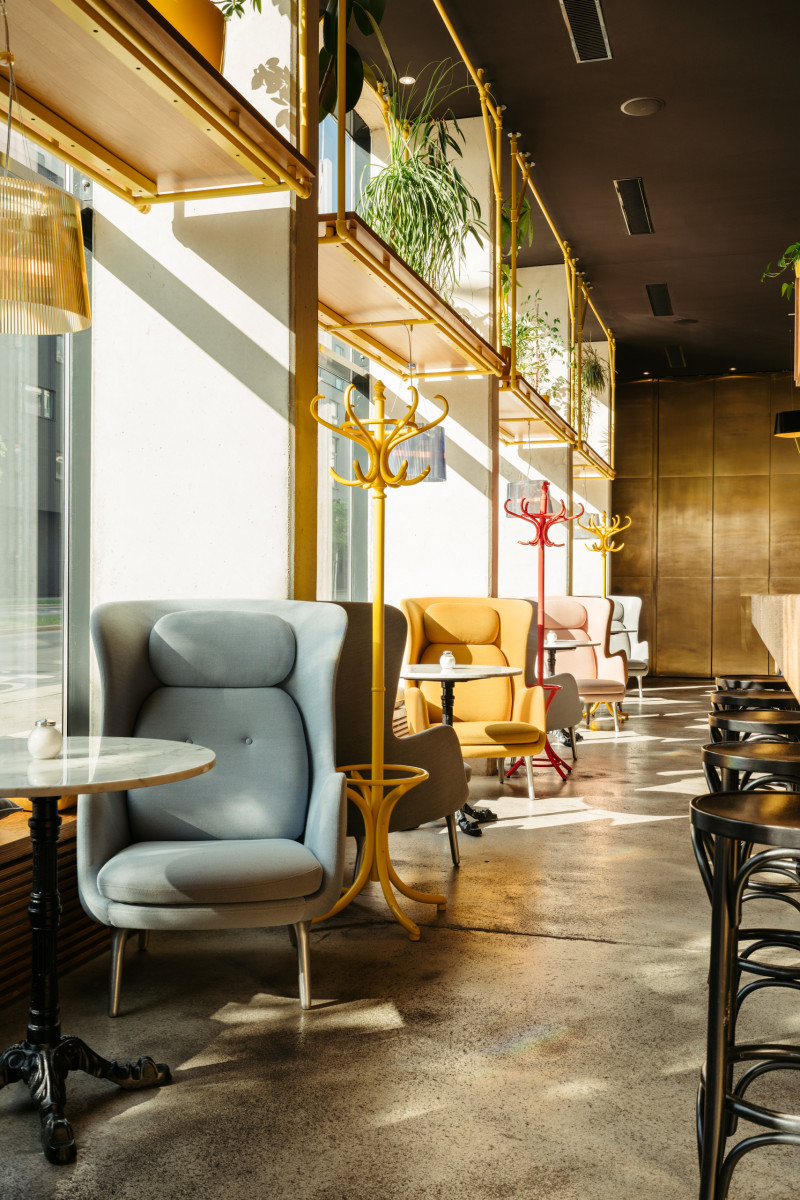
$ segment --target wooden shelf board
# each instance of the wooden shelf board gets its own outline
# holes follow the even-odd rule
[[[583,442],[575,447],[573,463],[573,471],[582,478],[603,478],[611,480],[615,479],[615,471],[588,443]]]
[[[319,318],[320,328],[404,378],[408,377],[409,344],[407,324],[411,322],[414,375],[503,374],[503,357],[462,317],[432,289],[354,213],[346,213],[347,238],[338,235],[335,213],[319,217]]]
[[[287,187],[313,178],[314,170],[289,142],[144,0],[25,0],[8,14],[23,129],[36,141],[129,200],[215,188]],[[0,72],[0,94],[8,92],[8,77]]]
[[[513,388],[507,380],[501,380],[499,392],[499,423],[504,440],[528,439],[556,445],[571,445],[577,442],[577,435],[565,419],[521,376],[517,376]]]

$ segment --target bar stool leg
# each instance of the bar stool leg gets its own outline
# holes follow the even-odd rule
[[[699,1200],[726,1200],[718,1188],[727,1131],[725,1101],[732,1073],[730,1054],[733,1041],[733,1027],[732,1014],[735,1002],[736,971],[736,915],[732,910],[732,885],[736,870],[738,846],[731,838],[716,837],[714,855],[706,1071],[702,1121],[702,1138]]]

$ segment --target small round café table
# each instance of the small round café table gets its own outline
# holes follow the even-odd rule
[[[28,797],[31,801],[32,887],[29,907],[32,945],[32,979],[26,1039],[0,1053],[0,1087],[20,1080],[26,1083],[40,1112],[42,1147],[48,1160],[59,1165],[73,1161],[77,1154],[72,1129],[64,1114],[67,1074],[75,1069],[112,1082],[129,1091],[169,1083],[170,1069],[146,1056],[131,1064],[104,1059],[79,1038],[61,1034],[56,954],[60,912],[57,848],[61,819],[58,813],[58,797],[143,787],[181,780],[209,771],[216,761],[213,751],[192,743],[136,738],[98,737],[67,737],[58,758],[44,760],[31,758],[23,738],[0,738],[0,795]]]
[[[495,665],[459,664],[451,668],[442,667],[437,663],[427,664],[404,664],[401,673],[401,678],[414,681],[440,682],[442,690],[442,724],[453,726],[454,688],[456,683],[489,678],[516,676],[522,674],[522,668]],[[458,814],[457,821],[463,832],[473,836],[481,836],[480,823],[497,820],[496,813],[486,808],[474,808],[466,802]]]

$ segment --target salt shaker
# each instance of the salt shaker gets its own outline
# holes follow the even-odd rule
[[[439,664],[442,669],[449,670],[456,666],[456,660],[454,655],[451,651],[445,650],[440,657]]]
[[[30,755],[36,759],[51,759],[57,757],[62,751],[62,734],[56,727],[55,722],[42,718],[36,722],[28,738],[27,744]]]

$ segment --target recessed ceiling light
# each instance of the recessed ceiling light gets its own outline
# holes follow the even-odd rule
[[[732,367],[728,370],[730,370],[730,372],[736,372],[737,368],[736,367]]]
[[[404,75],[399,77],[398,82],[402,85],[407,85],[405,86],[413,85],[416,81],[416,77],[408,75]]]
[[[649,371],[645,371],[644,370],[643,375],[647,377],[650,376],[650,372]]]
[[[621,104],[621,111],[627,115],[638,117],[644,117],[653,115],[661,110],[665,107],[665,100],[654,97],[637,97],[627,100]]]

